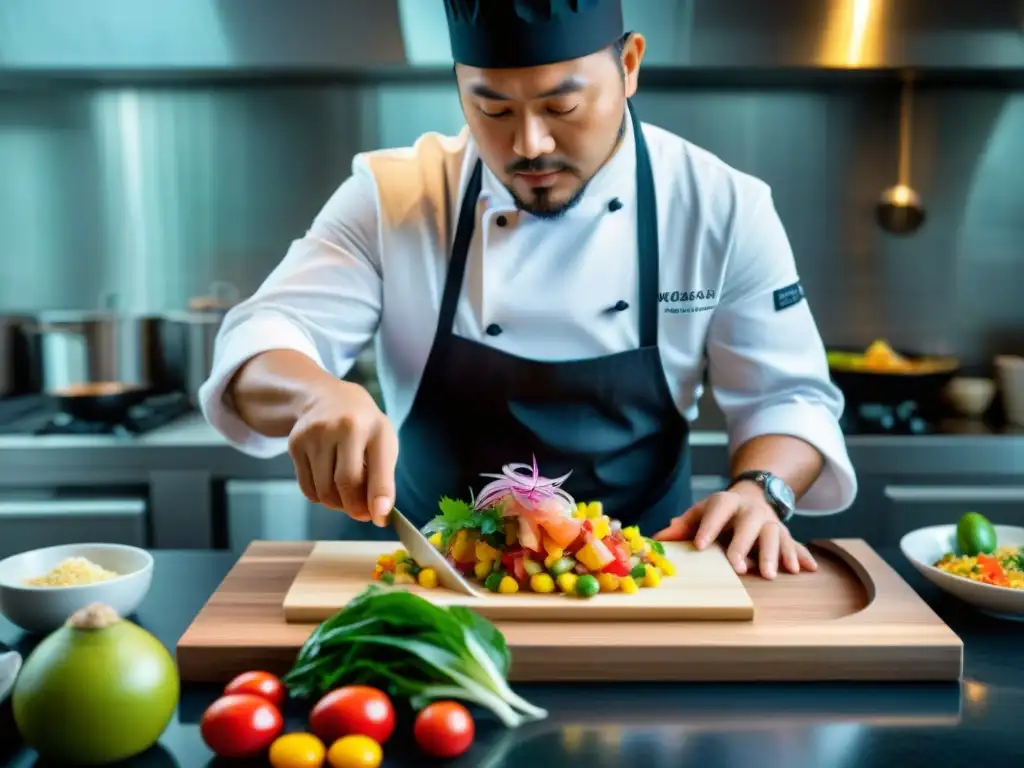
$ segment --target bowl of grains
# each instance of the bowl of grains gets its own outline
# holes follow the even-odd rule
[[[153,556],[144,549],[121,544],[83,543],[49,547],[25,552],[0,560],[0,614],[13,624],[30,633],[48,633],[58,628],[76,611],[96,602],[107,604],[124,618],[134,613],[150,589],[153,567]]]

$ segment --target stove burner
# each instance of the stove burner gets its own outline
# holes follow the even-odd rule
[[[922,414],[919,405],[911,400],[895,404],[875,403],[848,403],[842,422],[843,430],[849,434],[869,434],[873,433],[892,434],[928,434],[934,431],[934,423]]]
[[[110,435],[127,436],[143,434],[164,426],[194,410],[185,393],[172,393],[150,397],[129,409],[124,419],[116,423],[88,421],[74,418],[61,411],[55,402],[44,396],[34,396],[0,403],[0,434],[41,435]]]

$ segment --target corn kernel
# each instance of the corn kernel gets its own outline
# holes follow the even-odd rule
[[[622,528],[622,533],[625,539],[629,541],[636,539],[642,538],[638,526],[630,526]]]
[[[474,572],[477,578],[481,580],[485,579],[487,575],[489,575],[493,567],[493,561],[487,560],[481,560],[474,566]]]
[[[544,564],[547,569],[551,569],[558,560],[560,559],[561,555],[554,555],[552,554],[545,558]]]
[[[543,573],[533,574],[530,580],[530,587],[534,592],[543,593],[552,593],[555,587],[553,579],[549,574]]]
[[[600,573],[597,578],[601,592],[613,592],[619,589],[620,585],[620,578],[610,573]]]
[[[401,562],[396,565],[395,569],[395,573],[396,577],[402,574],[408,575],[411,571],[408,563]]]
[[[660,585],[662,574],[658,567],[647,565],[643,583],[643,587],[657,587]]]
[[[388,570],[392,569],[395,565],[395,561],[393,555],[382,555],[378,558],[377,562],[383,569]]]
[[[645,542],[642,538],[638,537],[637,538],[629,539],[630,552],[633,554],[638,554],[644,551],[646,546]]]
[[[439,531],[429,536],[428,540],[435,548],[440,549],[442,540],[442,533]]]
[[[417,579],[420,586],[426,588],[433,588],[437,587],[438,581],[436,572],[430,568],[424,568],[419,573]]]
[[[632,576],[625,576],[620,581],[620,587],[621,591],[628,594],[632,594],[638,592],[639,588]]]
[[[610,522],[607,517],[602,516],[594,519],[592,524],[594,536],[599,539],[603,539],[610,534]]]
[[[664,576],[674,576],[676,571],[674,566],[666,557],[656,554],[654,554],[651,558],[652,563],[659,569]]]
[[[400,563],[405,561],[409,559],[408,554],[404,549],[397,549],[392,555],[396,563]]]
[[[519,586],[517,581],[513,578],[509,576],[504,576],[500,582],[498,592],[504,594],[512,594],[519,591]]]
[[[600,518],[603,514],[603,504],[599,501],[592,501],[587,506],[586,514],[587,518],[591,519]]]
[[[586,519],[586,512],[585,508],[577,508],[572,514],[573,519]]]
[[[562,592],[569,594],[574,594],[576,582],[578,578],[576,574],[569,572],[559,575],[556,581],[559,588]]]
[[[413,584],[417,581],[407,570],[402,572],[396,572],[395,574],[393,583],[398,584]]]

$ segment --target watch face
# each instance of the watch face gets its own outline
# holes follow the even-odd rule
[[[795,505],[795,498],[793,493],[789,486],[781,479],[773,476],[769,480],[767,484],[767,489],[772,496],[788,510],[792,510]]]

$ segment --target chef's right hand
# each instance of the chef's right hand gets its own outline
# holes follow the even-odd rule
[[[395,497],[395,472],[398,454],[398,438],[393,425],[364,388],[351,382],[336,380],[317,387],[289,434],[288,447],[302,492],[309,500],[331,508],[342,510],[355,520],[371,521],[384,528]]]

